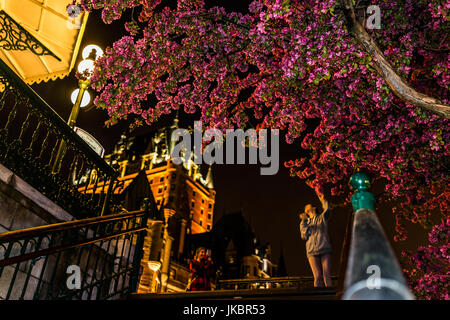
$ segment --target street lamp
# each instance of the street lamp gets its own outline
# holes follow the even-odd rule
[[[81,77],[78,82],[79,90],[74,103],[68,122],[68,124],[71,128],[75,128],[76,121],[81,107],[83,107],[83,101],[86,101],[85,93],[90,84],[90,79],[93,73],[95,60],[96,60],[103,55],[103,50],[96,45],[89,45],[84,48],[82,52],[82,56],[83,60],[79,64],[77,70]],[[94,61],[90,58],[93,56]]]
[[[103,50],[99,47],[95,45],[88,45],[83,49],[82,54],[83,59],[79,64],[77,70],[80,75],[78,83],[79,88],[72,93],[71,98],[73,105],[67,124],[73,129],[75,126],[80,109],[88,105],[90,101],[90,96],[87,90],[90,84],[90,79],[93,73],[95,62],[99,57],[103,55]],[[64,140],[62,140],[59,147],[53,166],[52,171],[55,173],[59,171],[62,155],[66,148],[66,144]]]
[[[82,99],[80,107],[83,108],[90,104],[91,97],[88,91],[85,91]],[[75,104],[79,93],[80,89],[77,88],[72,92],[71,97],[72,104]]]
[[[160,269],[161,265],[162,264],[158,261],[148,261],[148,263],[147,263],[149,268],[152,272],[151,289],[150,288],[151,292],[157,291],[156,290],[155,285],[156,276],[156,272]]]
[[[149,268],[154,272],[158,271],[160,269],[161,265],[162,264],[158,261],[150,261],[147,263]]]
[[[82,52],[82,58],[85,59],[89,59],[87,58],[91,55],[92,51],[95,51],[95,56],[94,60],[96,60],[103,55],[103,51],[99,46],[91,44],[85,47]]]

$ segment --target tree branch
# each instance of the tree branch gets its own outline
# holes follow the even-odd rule
[[[438,52],[446,53],[444,52],[450,52],[450,48],[438,48],[426,47],[422,47],[422,49],[429,51]]]
[[[384,55],[376,43],[358,21],[353,7],[352,0],[342,0],[344,7],[344,13],[349,31],[362,46],[365,50],[373,59],[375,68],[383,78],[394,93],[396,95],[401,99],[413,105],[423,108],[448,119],[450,118],[450,105],[445,104],[439,100],[416,91],[403,79],[399,76],[384,56]]]

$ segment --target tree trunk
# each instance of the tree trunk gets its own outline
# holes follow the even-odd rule
[[[374,67],[383,78],[397,97],[411,104],[428,110],[445,118],[450,118],[450,105],[445,104],[439,100],[416,91],[403,79],[398,75],[391,65],[386,59],[376,43],[357,20],[354,8],[351,0],[343,0],[344,6],[344,14],[347,21],[347,26],[350,32],[362,46],[365,50],[373,59]]]

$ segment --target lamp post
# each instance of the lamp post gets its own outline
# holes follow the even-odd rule
[[[81,76],[78,82],[78,86],[79,88],[74,91],[71,96],[73,105],[67,124],[73,129],[75,126],[80,109],[88,105],[90,101],[90,96],[87,90],[90,84],[90,79],[94,69],[94,63],[99,57],[103,55],[103,50],[99,47],[95,45],[88,45],[83,49],[82,54],[83,59],[78,66],[78,71]],[[66,150],[66,142],[62,139],[51,171],[56,174],[60,168],[60,162]],[[93,51],[95,51],[95,55],[94,60],[90,59],[93,55]]]

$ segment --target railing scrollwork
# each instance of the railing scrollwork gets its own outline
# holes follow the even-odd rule
[[[10,51],[13,50],[17,50],[22,51],[29,50],[35,54],[40,56],[45,55],[49,55],[60,61],[62,60],[32,35],[25,29],[21,26],[11,17],[4,11],[0,9],[0,48]]]

